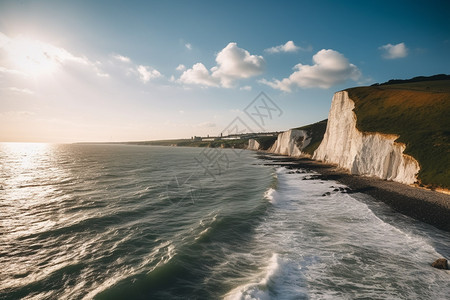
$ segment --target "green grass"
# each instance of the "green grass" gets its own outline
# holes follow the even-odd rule
[[[450,80],[418,82],[355,88],[348,89],[349,96],[355,103],[355,111],[357,118],[357,127],[360,131],[369,132],[377,132],[400,135],[397,141],[406,144],[405,153],[414,157],[420,164],[418,179],[422,185],[433,188],[439,187],[450,189]]]
[[[324,134],[326,130],[327,124],[327,119],[326,119],[319,122],[301,127],[295,128],[296,129],[300,130],[304,130],[308,132],[308,136],[312,136],[312,139],[308,146],[303,149],[303,152],[313,155],[314,151],[318,148],[323,139]]]

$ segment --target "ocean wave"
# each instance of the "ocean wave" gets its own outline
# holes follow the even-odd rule
[[[215,223],[217,219],[218,213],[216,213],[211,217],[213,218],[209,218],[200,220],[199,225],[200,226],[193,231],[197,231],[202,230],[198,233],[194,234],[194,239],[197,240],[204,238],[210,230],[214,227],[214,223]]]
[[[143,258],[139,266],[132,268],[126,267],[120,272],[115,274],[110,278],[90,291],[88,295],[83,299],[122,299],[129,298],[134,299],[141,298],[145,295],[159,289],[159,287],[167,285],[170,281],[171,277],[177,274],[181,266],[178,261],[176,247],[171,240],[166,241],[161,241],[147,256]]]
[[[282,174],[286,173],[289,169],[283,166],[279,167],[276,167],[276,174]]]
[[[275,189],[271,188],[270,188],[265,192],[264,197],[265,199],[269,200],[269,202],[273,204],[277,202],[276,200],[277,198],[277,193]]]
[[[257,274],[250,280],[251,282],[237,287],[225,295],[224,298],[226,300],[240,300],[261,299],[259,300],[271,299],[272,297],[270,290],[270,286],[278,274],[280,270],[280,260],[277,253],[273,253],[270,259],[268,264],[263,271]]]

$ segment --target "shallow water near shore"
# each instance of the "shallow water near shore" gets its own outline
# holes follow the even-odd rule
[[[450,234],[394,212],[382,203],[372,201],[368,195],[344,193],[343,185],[333,181],[316,178],[312,171],[265,165],[254,152],[229,149],[182,148],[111,145],[0,144],[0,299],[221,299],[446,299],[450,293],[450,271],[436,270],[429,265],[438,257],[450,257]]]

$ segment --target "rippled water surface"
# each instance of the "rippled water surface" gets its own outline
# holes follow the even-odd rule
[[[450,256],[450,234],[395,213],[363,194],[349,194],[334,190],[345,187],[335,182],[316,179],[310,171],[267,166],[252,152],[227,149],[210,149],[107,145],[0,144],[0,299],[175,299],[179,298],[208,299],[446,299],[450,293],[450,272],[430,268],[430,263],[437,258]]]

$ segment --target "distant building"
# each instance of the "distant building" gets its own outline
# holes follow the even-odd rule
[[[241,139],[241,136],[226,136],[228,137],[223,137],[222,140],[237,140]]]
[[[205,138],[201,138],[202,141],[215,141],[220,139],[217,137],[207,137]]]

